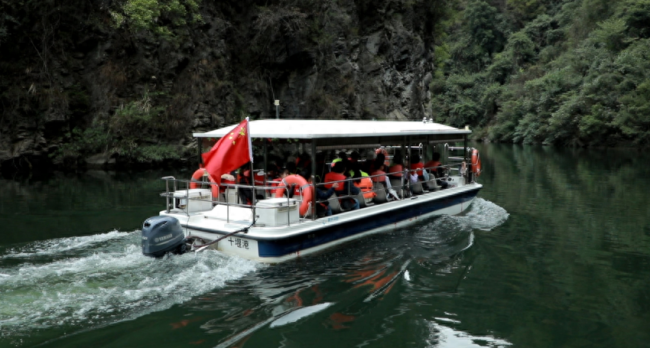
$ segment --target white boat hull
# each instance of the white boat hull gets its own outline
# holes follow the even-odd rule
[[[303,220],[299,223],[288,226],[272,227],[250,227],[247,233],[239,233],[218,242],[212,247],[226,254],[267,263],[279,263],[318,252],[354,240],[373,234],[392,231],[406,227],[424,219],[439,215],[456,215],[466,210],[473,201],[482,185],[475,183],[415,196],[399,201],[375,205],[364,208],[314,220]],[[161,212],[162,215],[168,215],[176,217],[184,228],[187,236],[194,236],[209,241],[219,238],[226,234],[248,227],[251,222],[229,222],[209,218],[201,213],[185,215]]]

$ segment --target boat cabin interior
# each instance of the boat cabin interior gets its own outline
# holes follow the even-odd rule
[[[430,122],[292,120],[259,120],[248,123],[252,140],[254,161],[231,173],[224,173],[221,183],[217,184],[205,171],[198,170],[190,181],[165,176],[166,185],[167,213],[202,214],[209,218],[244,224],[251,221],[257,226],[277,226],[297,224],[351,211],[408,199],[422,195],[432,195],[474,182],[477,164],[471,157],[472,149],[467,146],[468,129],[460,129]],[[197,140],[198,158],[232,130],[231,126],[208,132],[192,134]]]

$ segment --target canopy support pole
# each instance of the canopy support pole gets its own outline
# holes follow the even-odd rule
[[[468,156],[467,147],[468,146],[467,139],[467,135],[463,135],[463,157],[466,164],[466,180],[468,184],[472,182],[473,179],[471,174],[472,172],[472,165],[471,160],[468,160]]]
[[[316,139],[313,139],[311,143],[311,168],[312,190],[312,220],[315,220],[317,217],[317,209],[316,205],[317,199],[317,192],[315,175],[316,173]]]
[[[263,170],[264,174],[263,178],[263,185],[267,187],[267,182],[268,174],[267,169],[268,171],[268,166],[267,162],[268,158],[268,147],[267,145],[268,139],[264,138],[262,138],[263,144],[263,157],[264,155],[263,164]],[[266,199],[266,190],[263,191],[264,195]]]
[[[402,198],[403,200],[406,196],[406,194],[405,190],[406,186],[404,182],[405,178],[405,174],[404,176],[405,171],[406,161],[405,162],[406,157],[405,148],[405,144],[407,141],[407,139],[405,135],[402,139],[401,143],[401,147],[400,151],[402,164],[402,175],[400,179],[401,184]]]
[[[253,221],[255,221],[255,204],[256,198],[255,179],[255,175],[253,166],[253,162],[251,159],[250,164],[250,171],[252,186],[252,201],[251,199],[253,214]]]
[[[411,193],[411,182],[410,175],[411,175],[410,171],[407,170],[410,169],[412,162],[412,153],[413,149],[412,148],[411,137],[407,135],[407,155],[409,160],[408,162],[408,166],[407,168],[405,164],[405,172],[407,180],[407,182],[408,192]]]
[[[196,138],[197,142],[198,160],[199,165],[201,166],[205,163],[203,163],[202,152],[202,142],[203,138],[198,138],[198,137]]]

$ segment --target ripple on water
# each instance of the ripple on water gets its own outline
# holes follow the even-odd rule
[[[141,255],[139,233],[113,232],[93,236],[68,238],[33,243],[17,249],[9,249],[1,258],[21,258],[21,263],[0,269],[0,291],[2,298],[0,305],[0,323],[5,335],[20,336],[33,330],[56,327],[68,327],[83,328],[138,317],[151,312],[165,309],[216,288],[223,287],[227,281],[239,278],[259,267],[257,263],[243,259],[226,257],[214,251],[154,259]]]

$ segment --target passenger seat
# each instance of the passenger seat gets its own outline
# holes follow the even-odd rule
[[[413,194],[418,195],[425,193],[423,191],[423,189],[422,182],[418,182],[414,184],[411,184],[411,190]]]
[[[376,194],[376,195],[373,200],[375,204],[377,204],[384,203],[388,201],[387,194],[386,190],[383,184],[378,182],[374,182],[376,183],[373,183],[373,189]]]
[[[337,214],[341,212],[342,211],[341,207],[339,203],[339,199],[337,197],[336,193],[333,193],[331,197],[328,199],[328,203],[331,210],[332,210],[332,214]]]

